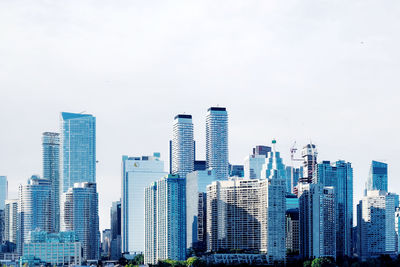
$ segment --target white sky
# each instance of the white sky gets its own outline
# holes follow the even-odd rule
[[[8,175],[10,197],[16,197],[18,183],[24,183],[34,173],[42,174],[41,151],[41,134],[45,131],[58,131],[60,111],[87,112],[97,116],[97,178],[100,197],[100,216],[101,228],[109,227],[109,210],[111,202],[120,198],[120,155],[148,155],[155,151],[161,152],[168,170],[168,141],[172,134],[173,115],[183,112],[193,115],[197,145],[197,158],[204,158],[206,108],[213,105],[227,106],[229,114],[230,162],[240,165],[255,144],[268,144],[275,137],[286,164],[290,164],[289,149],[294,140],[301,146],[311,139],[318,147],[320,160],[344,159],[353,163],[355,201],[361,197],[371,160],[383,160],[389,164],[389,190],[400,193],[399,89],[400,69],[400,1],[339,0],[335,1],[214,1],[55,1],[1,0],[0,8],[0,175]]]

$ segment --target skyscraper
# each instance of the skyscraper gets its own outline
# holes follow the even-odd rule
[[[19,186],[18,224],[17,234],[18,232],[17,243],[19,252],[21,253],[23,243],[29,241],[30,235],[30,231],[36,230],[40,230],[48,232],[53,232],[53,224],[51,214],[51,181],[34,175],[29,179],[27,184]]]
[[[185,178],[187,173],[194,171],[194,148],[193,129],[192,116],[185,114],[177,114],[174,119],[173,129],[172,150],[172,174],[178,174],[180,177]]]
[[[205,204],[204,199],[207,185],[211,184],[216,178],[215,171],[211,169],[203,171],[195,171],[187,174],[186,179],[186,203],[187,243],[187,248],[197,248],[206,246],[201,242],[205,241],[201,233],[205,233],[206,214],[204,212]]]
[[[336,224],[334,187],[325,187],[321,184],[312,184],[305,182],[299,184],[299,188],[300,232],[300,254],[303,258],[322,257],[336,257]]]
[[[314,173],[313,180],[314,183],[320,183],[326,186],[334,186],[335,198],[336,229],[336,249],[337,257],[352,256],[352,238],[351,233],[353,225],[353,170],[350,163],[343,161],[338,161],[332,164],[328,161],[324,161],[321,163],[317,164],[316,169]]]
[[[244,176],[245,178],[256,179],[261,179],[262,168],[266,161],[266,156],[264,155],[250,155],[245,158],[244,167]]]
[[[317,163],[317,157],[318,153],[315,145],[311,143],[303,147],[302,151],[303,165],[303,173],[302,178],[299,180],[304,183],[311,183],[312,181],[313,174],[315,170]]]
[[[225,107],[210,107],[208,110],[206,120],[206,154],[207,168],[215,169],[216,173],[216,178],[219,180],[227,179],[229,175],[229,165],[228,142],[228,115]]]
[[[6,205],[5,206],[5,233],[4,240],[7,241],[17,244],[17,230],[18,210],[18,199],[9,199],[5,201]]]
[[[297,185],[299,180],[303,175],[303,167],[296,168],[291,166],[286,166],[286,189],[287,193],[294,193],[295,188]]]
[[[122,156],[122,190],[121,194],[122,230],[122,252],[133,254],[144,251],[144,197],[144,190],[149,184],[163,177],[167,174],[164,170],[164,162],[160,160],[160,154],[155,152],[153,156],[148,156],[134,157]]]
[[[266,157],[268,154],[268,152],[271,152],[271,147],[262,145],[257,145],[257,146],[253,148],[253,155],[264,155]]]
[[[61,114],[61,138],[60,146],[61,150],[60,157],[60,191],[65,192],[76,183],[85,182],[96,182],[96,118],[89,114],[79,114],[63,112]]]
[[[181,178],[177,175],[173,175],[169,174],[163,178],[153,183],[145,189],[145,243],[144,264],[156,264],[158,260],[168,259],[177,260],[186,260],[186,220],[185,179]]]
[[[400,254],[400,208],[396,208],[395,215],[395,230],[397,238],[397,254]]]
[[[110,216],[111,222],[110,220],[111,230],[111,260],[118,260],[121,256],[121,223],[122,225],[121,216],[121,201],[116,201],[111,204],[113,205],[112,206],[110,212]]]
[[[283,179],[286,183],[286,171],[285,166],[281,157],[280,156],[280,152],[276,151],[276,140],[272,140],[272,151],[268,153],[268,155],[263,166],[262,165],[261,174],[261,179],[272,179],[270,178],[279,179]]]
[[[0,210],[4,210],[5,206],[5,201],[8,197],[8,184],[7,177],[5,176],[0,176]]]
[[[359,204],[357,209],[358,213],[358,223],[357,227],[359,232],[358,235],[358,256],[364,260],[371,257],[378,257],[383,254],[387,254],[393,256],[397,253],[396,246],[395,218],[394,203],[394,195],[390,194],[383,190],[373,190],[371,191],[367,191],[367,195],[363,197]]]
[[[216,181],[207,187],[207,250],[211,252],[216,252],[220,250],[239,249],[254,251],[258,251],[267,253],[270,262],[279,261],[284,261],[286,252],[285,237],[285,181],[278,178],[274,178],[261,180],[253,179],[241,179],[233,178],[226,181]]]
[[[51,205],[52,205],[51,210],[52,219],[54,224],[54,231],[57,232],[59,231],[59,227],[60,205],[59,201],[60,181],[60,156],[59,158],[60,150],[60,142],[59,133],[48,132],[44,132],[42,136],[42,144],[43,166],[43,178],[49,179],[51,182],[51,198],[52,196]]]
[[[388,192],[388,165],[385,163],[376,161],[372,161],[369,174],[367,181],[367,186],[366,190],[368,191],[375,190],[382,190]]]
[[[63,194],[62,198],[61,218],[60,227],[62,231],[74,231],[80,243],[82,243],[83,253],[82,259],[87,260],[95,260],[99,259],[100,245],[99,219],[98,212],[98,195],[95,183],[83,182],[85,183],[75,183],[73,187],[68,189],[68,191]]]

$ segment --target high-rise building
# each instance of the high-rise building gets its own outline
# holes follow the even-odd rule
[[[225,107],[210,107],[208,110],[206,120],[206,154],[207,168],[213,168],[216,172],[216,178],[219,180],[223,180],[228,178],[229,174],[229,165],[228,142],[228,114]]]
[[[98,195],[95,183],[83,182],[85,183],[75,183],[74,186],[62,195],[62,201],[60,227],[62,231],[74,231],[78,239],[82,244],[83,251],[82,260],[99,260],[100,244],[99,217],[98,214]]]
[[[229,177],[244,177],[244,165],[233,165],[229,164]]]
[[[51,182],[51,198],[52,196],[51,205],[51,212],[52,218],[54,225],[54,231],[57,232],[59,231],[59,224],[60,210],[59,206],[60,179],[60,142],[59,133],[48,132],[44,132],[42,136],[42,145],[43,167],[43,178],[49,179]]]
[[[303,147],[302,151],[303,165],[303,174],[300,180],[303,183],[311,183],[312,181],[313,174],[316,168],[317,162],[317,157],[318,153],[315,145],[311,143]]]
[[[121,198],[122,238],[122,252],[132,254],[144,252],[145,239],[144,232],[144,190],[149,184],[163,177],[167,174],[164,170],[164,162],[160,160],[160,153],[154,153],[153,156],[130,157],[126,156],[122,156],[122,187]]]
[[[39,230],[49,232],[53,232],[53,224],[51,214],[51,181],[47,179],[41,178],[35,175],[29,179],[27,184],[19,186],[18,220],[17,237],[18,250],[21,254],[23,243],[28,242],[30,238],[30,232],[34,230]]]
[[[397,207],[395,213],[395,230],[397,238],[397,254],[400,254],[400,208]]]
[[[173,175],[169,174],[163,178],[153,183],[145,189],[145,243],[144,264],[155,264],[160,260],[166,259],[177,260],[186,260],[186,220],[185,179],[179,177],[179,175]]]
[[[18,210],[18,199],[9,199],[5,201],[5,228],[4,226],[5,231],[4,240],[7,241],[11,242],[15,244],[17,243],[17,230]]]
[[[102,257],[110,258],[111,254],[111,230],[109,229],[104,229],[102,232],[102,240],[101,245],[102,253]]]
[[[303,173],[303,167],[296,168],[291,166],[286,166],[286,189],[287,193],[294,193],[299,180],[302,177]]]
[[[0,176],[0,210],[4,210],[5,206],[5,201],[8,197],[8,184],[7,177],[5,176]]]
[[[357,218],[358,223],[357,227],[359,232],[357,241],[358,255],[363,260],[373,257],[378,257],[383,254],[396,255],[396,243],[397,239],[395,229],[394,195],[390,194],[383,190],[373,190],[367,192],[366,196],[363,197],[358,206],[357,211],[358,211]]]
[[[253,155],[264,155],[266,157],[268,154],[268,152],[271,152],[271,147],[262,145],[257,145],[257,146],[253,148]]]
[[[185,114],[177,114],[174,119],[173,129],[172,150],[172,174],[178,174],[180,177],[185,178],[187,173],[194,171],[194,148],[193,129],[192,116]]]
[[[96,183],[96,118],[89,114],[79,114],[62,112],[61,115],[60,162],[60,192],[66,192],[68,189],[73,187],[75,183],[87,182]]]
[[[110,221],[111,228],[111,252],[110,259],[113,260],[118,260],[121,256],[121,223],[122,225],[121,216],[121,201],[116,201],[111,204],[113,205],[112,206],[110,212],[111,223]]]
[[[266,162],[266,156],[262,154],[260,155],[256,155],[252,154],[254,155],[250,155],[245,158],[244,167],[244,176],[245,178],[256,179],[261,179],[261,175],[263,166]]]
[[[206,213],[204,213],[205,205],[206,203],[204,201],[206,197],[204,193],[206,192],[206,187],[214,181],[216,180],[216,175],[214,170],[211,169],[203,171],[195,171],[187,174],[186,179],[186,219],[187,241],[186,243],[188,248],[193,248],[200,249],[205,246],[204,241],[204,237],[202,233],[205,233]]]
[[[250,251],[258,251],[267,253],[270,262],[279,261],[284,261],[286,252],[285,235],[285,181],[278,178],[274,178],[262,180],[252,179],[241,179],[233,178],[226,181],[216,181],[207,187],[207,251],[216,252],[221,250],[238,249]]]
[[[276,151],[276,140],[272,140],[272,151],[268,153],[268,155],[263,166],[262,165],[261,174],[261,179],[269,179],[273,178],[278,179],[282,179],[286,181],[286,169],[282,159],[280,156],[280,152]]]
[[[289,253],[290,254],[298,255],[300,252],[300,227],[299,214],[299,210],[298,208],[296,209],[287,209],[286,212],[286,226],[285,230],[286,242],[286,249]]]
[[[335,202],[334,187],[325,187],[321,184],[301,183],[299,184],[300,236],[300,254],[303,258],[324,257],[336,257],[336,227]]]
[[[388,192],[388,165],[385,163],[380,162],[376,161],[372,161],[369,174],[367,181],[366,191],[378,190],[382,190]]]
[[[325,186],[330,186],[334,187],[335,197],[336,231],[336,249],[337,257],[352,256],[352,235],[351,233],[353,225],[353,170],[350,163],[343,161],[338,161],[332,164],[330,161],[324,161],[316,165],[316,169],[314,173],[313,180],[314,183],[319,183]]]

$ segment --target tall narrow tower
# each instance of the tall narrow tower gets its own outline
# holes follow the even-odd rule
[[[311,143],[303,147],[302,153],[303,163],[303,177],[299,180],[302,182],[310,183],[312,182],[313,174],[316,168],[317,164],[317,157],[318,153],[315,145]]]
[[[187,173],[193,172],[194,168],[194,148],[193,129],[192,116],[185,114],[177,114],[174,119],[173,131],[172,148],[172,174],[179,174],[180,178],[185,178]]]
[[[54,231],[59,233],[59,222],[60,210],[59,203],[60,165],[59,158],[60,150],[60,142],[59,133],[48,132],[44,132],[42,136],[42,144],[43,166],[43,177],[51,181],[51,214],[54,225]]]
[[[216,172],[216,179],[219,180],[227,179],[229,175],[229,168],[228,145],[228,115],[225,107],[210,107],[208,110],[206,120],[206,156],[207,168],[213,168]]]

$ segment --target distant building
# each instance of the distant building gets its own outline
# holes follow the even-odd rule
[[[30,236],[30,232],[34,230],[39,230],[49,232],[53,232],[53,224],[51,214],[51,181],[34,175],[29,179],[27,185],[19,185],[19,194],[18,217],[17,240],[18,249],[19,253],[22,253],[22,243],[29,242]]]
[[[268,179],[274,177],[285,180],[285,184],[286,182],[286,171],[285,166],[279,152],[275,150],[276,140],[272,140],[272,145],[273,147],[271,152],[269,152],[264,164],[262,167],[261,172],[261,179]],[[285,193],[286,191],[286,186],[285,188]]]
[[[78,266],[82,264],[81,248],[81,244],[73,232],[61,232],[56,234],[54,233],[50,234],[42,231],[32,231],[30,241],[24,244],[23,249],[22,263],[31,263],[30,259],[35,259],[41,263],[53,266],[78,265]]]
[[[318,153],[315,145],[311,143],[303,147],[302,151],[303,165],[303,174],[301,178],[300,177],[300,182],[305,183],[311,183],[312,181],[313,175],[317,165],[317,157]]]
[[[228,178],[229,174],[229,165],[228,142],[228,115],[227,111],[225,107],[211,107],[207,110],[206,125],[206,154],[207,168],[213,168],[216,172],[216,176],[217,180],[223,180]]]
[[[256,145],[258,146],[254,147],[252,151],[253,151],[253,155],[264,155],[265,157],[268,156],[268,153],[271,152],[271,147],[262,145]]]
[[[8,184],[7,177],[5,176],[0,176],[0,210],[4,210],[5,206],[5,200],[8,199]]]
[[[82,257],[83,260],[96,260],[100,259],[100,234],[99,227],[98,204],[98,195],[95,183],[84,182],[86,183],[77,183],[65,193],[63,195],[61,211],[61,224],[60,226],[62,231],[73,231],[82,245],[83,252]]]
[[[244,166],[242,165],[233,165],[229,164],[229,177],[244,177]]]
[[[121,217],[121,201],[116,201],[111,204],[113,205],[112,206],[110,211],[110,215],[111,223],[110,221],[111,229],[111,240],[110,259],[113,260],[117,260],[121,258],[121,226],[122,222]]]
[[[299,183],[300,225],[300,254],[303,258],[336,257],[336,224],[334,187],[325,187],[321,184]]]
[[[382,190],[388,192],[388,165],[385,163],[376,161],[372,161],[369,174],[367,181],[366,191],[378,190]]]
[[[340,258],[346,256],[352,256],[352,235],[351,233],[353,225],[353,170],[350,162],[338,161],[332,164],[328,161],[324,161],[316,165],[316,169],[313,176],[313,183],[319,183],[325,186],[333,186],[335,194],[336,233],[336,249],[337,257]]]
[[[206,161],[202,160],[195,160],[194,163],[194,171],[203,171],[207,169],[206,165]]]
[[[397,252],[396,245],[397,240],[395,228],[394,195],[390,194],[383,190],[373,190],[371,191],[367,191],[367,195],[362,198],[357,207],[357,216],[358,222],[357,226],[358,230],[358,256],[364,260],[373,257],[378,257],[383,254],[386,254],[394,256]]]
[[[102,252],[102,257],[110,258],[111,254],[111,230],[109,229],[104,229],[102,232],[102,242],[101,246]]]
[[[75,183],[87,182],[96,183],[96,118],[89,114],[82,114],[62,112],[61,117],[60,144],[60,192],[66,193],[68,189],[73,187]]]
[[[205,194],[207,186],[216,180],[216,174],[214,170],[210,169],[210,170],[199,171],[195,171],[187,174],[186,179],[186,215],[187,243],[187,248],[204,249],[206,244],[205,245],[206,219],[206,194]]]
[[[179,177],[179,175],[171,175],[171,174],[153,183],[145,189],[145,243],[144,264],[157,264],[158,260],[168,259],[175,260],[186,260],[186,206],[185,179]]]
[[[286,208],[287,210],[292,209],[299,209],[299,200],[296,195],[292,194],[286,194]]]
[[[263,166],[266,162],[266,156],[264,155],[250,155],[245,158],[244,167],[244,176],[245,178],[256,179],[261,179],[261,175]]]
[[[11,242],[15,244],[17,243],[17,231],[18,211],[18,199],[9,199],[5,201],[5,228],[4,226],[5,231],[4,240],[7,241]]]
[[[145,204],[144,193],[146,187],[151,183],[163,177],[167,174],[164,170],[164,162],[160,160],[160,154],[155,152],[152,156],[130,157],[126,156],[122,156],[122,174],[121,211],[122,227],[121,231],[122,237],[122,252],[131,254],[142,253],[145,247],[144,222],[145,218],[144,211]]]
[[[302,177],[303,173],[303,167],[296,168],[291,166],[286,166],[286,192],[289,193],[294,193],[299,180]]]
[[[286,242],[286,250],[292,254],[299,255],[300,253],[300,230],[299,209],[297,208],[295,209],[287,209],[286,212],[286,226],[285,230]]]
[[[207,187],[207,251],[214,252],[235,249],[267,253],[269,261],[284,261],[286,252],[285,237],[285,184],[284,180],[276,178],[262,180],[254,179],[236,179],[238,178],[225,181],[216,181]]]
[[[42,136],[43,177],[51,181],[51,213],[54,226],[54,232],[59,232],[60,203],[60,145],[60,140],[59,133],[48,132],[44,132]]]
[[[193,129],[192,116],[185,114],[177,114],[174,119],[173,129],[172,150],[172,174],[178,174],[180,177],[185,178],[187,173],[193,172],[194,168],[194,154],[195,156],[194,148]]]
[[[396,208],[395,215],[395,230],[397,238],[397,254],[400,254],[400,208]]]

